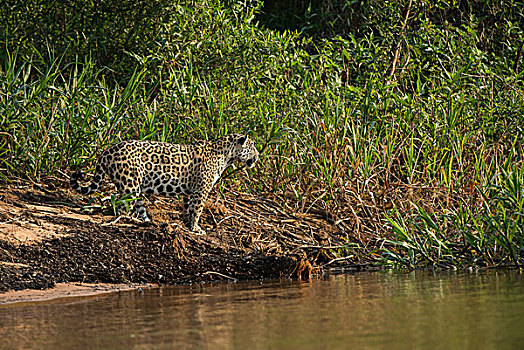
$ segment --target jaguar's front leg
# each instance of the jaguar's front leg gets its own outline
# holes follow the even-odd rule
[[[183,219],[185,224],[191,232],[202,235],[207,233],[199,226],[198,223],[208,196],[209,191],[205,191],[200,194],[193,194],[188,196],[184,196],[184,215]]]

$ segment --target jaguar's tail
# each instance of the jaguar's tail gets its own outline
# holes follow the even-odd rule
[[[99,164],[97,164],[93,180],[90,185],[86,186],[81,186],[78,182],[78,180],[83,180],[84,176],[82,171],[78,170],[71,175],[70,179],[70,183],[73,189],[79,193],[84,195],[88,195],[94,193],[99,187],[103,179],[105,172]]]

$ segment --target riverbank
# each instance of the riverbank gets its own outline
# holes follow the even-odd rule
[[[85,210],[88,198],[79,197],[67,187],[67,180],[55,180],[39,184],[20,183],[3,186],[0,193],[0,291],[51,288],[60,283],[78,283],[127,285],[144,284],[169,284],[275,278],[294,276],[307,279],[325,264],[333,264],[336,257],[330,247],[343,244],[340,233],[332,222],[318,214],[294,214],[283,211],[276,202],[265,198],[233,193],[219,194],[215,189],[201,219],[207,235],[193,235],[181,223],[181,205],[178,200],[158,197],[151,198],[148,206],[153,218],[153,224],[138,223],[128,218],[109,215],[101,204],[91,203],[89,212]],[[366,266],[351,259],[344,259],[343,263],[358,268]]]
[[[524,96],[522,8],[517,3],[489,1],[465,6],[406,1],[301,6],[257,0],[233,7],[221,1],[147,1],[133,8],[114,0],[104,9],[75,0],[57,12],[52,4],[14,5],[3,12],[5,50],[0,50],[0,183],[8,183],[3,222],[6,230],[20,231],[23,248],[1,247],[4,260],[29,265],[28,274],[52,274],[54,280],[76,278],[185,283],[197,280],[249,278],[291,274],[338,262],[362,263],[370,260],[395,269],[468,269],[524,266]],[[148,205],[157,217],[152,225],[142,226],[123,218],[116,222],[110,211],[117,201],[126,202],[105,192],[105,208],[68,192],[67,175],[80,168],[90,177],[102,150],[123,140],[151,140],[181,144],[215,139],[234,132],[248,133],[261,155],[256,167],[246,172],[227,171],[209,203],[203,224],[210,234],[202,238],[188,233],[181,224],[179,203],[154,197]],[[154,263],[148,273],[140,263],[160,258],[167,262]],[[18,178],[37,183],[29,185],[11,186]],[[37,248],[24,242],[40,238]],[[66,266],[56,271],[67,254]],[[104,276],[107,268],[116,276]]]

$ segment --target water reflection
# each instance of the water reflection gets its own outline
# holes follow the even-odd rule
[[[524,341],[524,277],[514,271],[492,271],[486,273],[468,274],[417,272],[406,274],[387,272],[332,276],[307,283],[286,280],[273,282],[202,285],[162,288],[143,292],[128,292],[92,299],[77,299],[63,302],[0,308],[0,348],[29,348],[63,349],[76,348],[125,349],[219,349],[226,348],[249,349],[483,349],[520,349]]]

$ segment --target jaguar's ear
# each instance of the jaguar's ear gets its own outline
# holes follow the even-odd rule
[[[244,146],[245,142],[247,141],[248,137],[247,135],[244,135],[242,136],[237,139],[237,143],[241,146]]]

